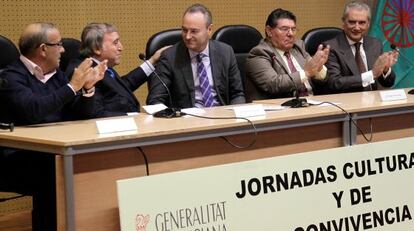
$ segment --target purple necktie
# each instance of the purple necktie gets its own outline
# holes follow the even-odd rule
[[[290,71],[291,71],[291,73],[297,72],[297,70],[294,65],[289,52],[285,52],[284,54],[286,57]],[[300,88],[298,90],[299,96],[308,96],[308,92],[307,89],[304,84],[301,84],[301,86],[297,86]]]
[[[214,97],[212,93],[212,89],[208,79],[207,72],[207,71],[202,61],[203,57],[207,57],[205,54],[201,53],[197,55],[197,71],[199,78],[200,86],[203,99],[204,107],[212,107],[216,105],[217,105],[215,101]]]

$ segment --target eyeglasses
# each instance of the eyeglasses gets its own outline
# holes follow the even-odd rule
[[[60,41],[56,43],[44,43],[45,45],[50,46],[63,46],[63,43],[64,42]]]
[[[290,30],[292,34],[294,34],[299,30],[295,27],[289,27],[283,26],[285,27],[276,27],[279,31],[285,34],[287,34]]]

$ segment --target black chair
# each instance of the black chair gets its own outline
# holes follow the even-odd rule
[[[342,33],[342,29],[334,27],[321,27],[319,28],[315,28],[308,31],[302,36],[302,40],[304,41],[306,51],[312,56],[316,53],[318,46],[322,43],[328,40],[333,38],[340,33]]]
[[[172,45],[173,45],[178,42],[182,39],[181,33],[181,29],[168,29],[170,30],[165,30],[157,33],[151,36],[147,42],[146,47],[146,58],[148,59],[159,49],[165,46]]]
[[[17,48],[12,41],[5,37],[0,35],[0,52],[1,50],[0,59],[0,71],[9,64],[18,59],[20,54]]]
[[[80,47],[81,43],[79,40],[72,38],[62,38],[63,48],[64,46],[65,51],[66,52],[62,53],[60,63],[60,68],[64,73],[71,59],[75,59],[80,57]]]
[[[212,38],[219,41],[229,44],[233,48],[236,58],[241,77],[243,82],[243,86],[245,90],[247,102],[251,101],[248,96],[249,88],[253,87],[251,82],[246,78],[245,65],[246,59],[250,50],[258,44],[262,38],[261,33],[256,29],[250,26],[246,25],[230,25],[219,28],[213,35]]]

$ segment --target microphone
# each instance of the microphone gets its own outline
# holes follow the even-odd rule
[[[180,117],[184,114],[182,112],[181,114],[181,109],[179,108],[170,107],[155,113],[152,115],[155,117],[167,118]],[[141,53],[139,53],[138,57],[149,67],[156,77],[161,83],[167,92],[170,106],[173,106],[172,99],[169,89],[165,83],[161,78],[153,67],[147,63],[147,60],[145,54]]]
[[[412,61],[408,57],[403,54],[405,53],[401,53],[399,49],[396,45],[391,43],[390,46],[391,49],[398,52],[405,60],[406,61],[413,67],[414,67],[414,63],[412,63]],[[408,94],[414,94],[414,89],[412,89],[408,91]]]
[[[14,124],[12,123],[9,124],[5,123],[0,123],[0,129],[3,130],[10,130],[10,132],[13,132],[14,128]]]
[[[393,50],[397,51],[399,54],[400,55],[412,66],[414,66],[414,64],[408,57],[403,54],[405,53],[401,53],[398,47],[394,44],[390,44],[390,48]]]
[[[286,72],[288,76],[293,83],[295,90],[295,98],[287,101],[281,104],[281,106],[286,106],[294,108],[305,107],[309,106],[309,104],[307,102],[306,98],[300,98],[299,95],[299,89],[288,70],[286,70]],[[277,62],[280,62],[276,59],[276,55],[273,52],[272,56],[272,59]],[[279,64],[283,67],[285,66],[280,63]]]

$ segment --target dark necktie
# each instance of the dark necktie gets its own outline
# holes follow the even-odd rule
[[[297,69],[295,67],[291,58],[291,54],[289,52],[285,52],[284,54],[287,60],[289,68],[291,72],[292,73],[297,72]],[[298,86],[299,88],[298,90],[299,96],[307,96],[308,94],[307,88],[306,88],[304,84],[300,84],[302,85]]]
[[[355,60],[359,69],[359,70],[361,74],[365,72],[366,72],[366,68],[361,55],[360,48],[360,47],[362,43],[360,42],[358,42],[354,44],[355,46]]]
[[[211,86],[208,79],[207,72],[207,71],[202,61],[203,56],[204,57],[208,57],[205,54],[201,53],[197,55],[197,71],[199,78],[200,86],[203,99],[203,102],[205,107],[213,107],[213,106],[217,105],[214,99],[212,92]]]

